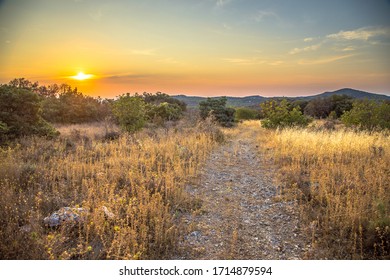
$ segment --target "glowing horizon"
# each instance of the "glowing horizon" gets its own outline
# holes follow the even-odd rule
[[[353,88],[370,92],[390,94],[390,18],[390,2],[385,0],[369,1],[353,0],[311,1],[307,0],[293,1],[214,0],[128,1],[79,0],[67,1],[42,0],[32,1],[4,0],[0,4],[0,83],[7,83],[10,79],[22,77],[42,84],[65,83],[75,86],[83,93],[95,96],[112,97],[128,92],[161,92],[199,96],[247,96],[251,95],[274,96],[293,96],[314,94],[342,88]]]

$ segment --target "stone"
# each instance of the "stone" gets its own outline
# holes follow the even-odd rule
[[[106,206],[102,206],[101,210],[102,209],[104,213],[104,214],[107,219],[114,219],[115,217],[115,213],[114,215],[111,211],[110,212]]]
[[[63,224],[64,223],[70,222],[77,223],[83,220],[87,212],[85,209],[81,208],[62,207],[57,211],[53,212],[50,216],[45,217],[43,221],[46,226],[51,227],[57,227]]]

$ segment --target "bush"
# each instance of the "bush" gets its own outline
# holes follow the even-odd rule
[[[41,99],[37,94],[26,89],[7,85],[0,85],[0,140],[4,141],[8,139],[14,139],[21,136],[33,135],[46,136],[55,136],[57,133],[42,117]]]
[[[338,118],[345,112],[351,110],[352,106],[352,97],[345,95],[333,95],[326,98],[317,98],[312,100],[305,106],[304,111],[307,115],[317,118],[327,118],[332,112],[332,117]]]
[[[307,126],[310,121],[308,117],[304,116],[298,107],[292,107],[285,99],[280,102],[273,100],[265,102],[260,105],[264,114],[265,118],[262,123],[262,126],[266,128],[276,128],[280,127],[281,128],[285,127],[300,126],[302,127]]]
[[[42,100],[42,116],[46,121],[54,123],[77,123],[101,121],[112,114],[109,107],[110,100],[85,96],[75,88],[65,84],[60,85],[54,84],[47,86],[40,86],[37,82],[33,83],[30,81],[23,78],[11,80],[8,85],[12,87],[27,90],[38,95]]]
[[[146,93],[143,93],[142,97],[146,103],[150,104],[157,105],[164,103],[167,103],[174,106],[175,107],[179,107],[182,112],[185,111],[187,106],[185,102],[181,101],[170,96],[164,93],[158,92],[154,94],[144,92]]]
[[[214,117],[217,122],[221,125],[226,127],[230,127],[233,126],[235,109],[226,107],[227,98],[225,97],[221,97],[223,98],[207,98],[207,100],[199,102],[200,116],[204,119],[205,119],[210,116]]]
[[[353,126],[358,127],[362,129],[366,129],[371,130],[376,128],[385,129],[390,129],[390,103],[385,101],[381,101],[379,102],[375,101],[363,100],[358,100],[353,103],[353,108],[349,111],[344,113],[341,118],[342,122],[347,126]]]
[[[77,88],[72,89],[69,85],[63,85],[58,88],[56,95],[45,97],[43,101],[43,117],[50,122],[61,123],[71,123],[73,124],[78,123],[99,121],[111,114],[109,107],[109,101],[86,96],[76,90]]]
[[[174,121],[180,119],[183,113],[182,109],[176,104],[172,104],[165,102],[164,102],[157,105],[149,104],[146,105],[147,115],[149,120],[155,122],[162,121],[160,122],[167,121]]]
[[[243,107],[241,108],[237,108],[235,114],[235,119],[238,120],[249,120],[258,119],[259,117],[259,112],[256,110],[248,108]]]
[[[128,132],[134,132],[143,128],[145,124],[146,120],[146,105],[143,99],[139,95],[132,96],[128,93],[118,97],[120,98],[113,103],[113,114],[117,117],[119,124],[122,128],[124,130]]]

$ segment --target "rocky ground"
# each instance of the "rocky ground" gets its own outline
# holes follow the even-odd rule
[[[183,217],[188,227],[188,231],[180,246],[180,254],[176,259],[303,259],[310,249],[310,239],[306,238],[300,228],[296,206],[293,201],[287,202],[279,199],[274,180],[275,172],[274,168],[259,152],[256,134],[262,132],[255,126],[250,127],[240,124],[233,133],[228,133],[227,141],[213,152],[203,169],[198,181],[188,187],[187,191],[194,197],[203,201],[200,209]]]

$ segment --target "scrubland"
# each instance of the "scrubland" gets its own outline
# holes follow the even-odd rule
[[[194,182],[211,151],[226,138],[236,137],[239,130],[241,138],[249,137],[256,138],[259,151],[254,151],[253,156],[264,157],[265,163],[273,166],[267,170],[274,170],[273,176],[278,187],[276,200],[286,200],[295,203],[299,213],[300,227],[311,244],[311,248],[304,257],[311,259],[390,259],[390,137],[388,132],[369,132],[348,130],[339,126],[332,130],[322,126],[304,128],[268,129],[262,128],[259,121],[250,121],[238,124],[242,129],[222,129],[223,133],[208,120],[200,122],[182,120],[176,125],[164,127],[150,127],[133,134],[121,133],[117,127],[105,122],[86,125],[71,125],[56,127],[62,133],[58,138],[48,139],[37,137],[26,137],[0,149],[0,259],[167,259],[179,255],[179,242],[189,230],[181,218],[183,214],[201,213],[201,200],[185,192],[186,185]],[[46,227],[42,220],[61,207],[81,207],[86,213],[81,222],[73,223],[58,227]],[[233,148],[234,157],[241,155]]]
[[[347,259],[390,259],[390,138],[388,132],[370,132],[347,130],[341,127],[334,130],[328,130],[312,126],[308,128],[291,128],[280,130],[264,130],[258,140],[260,149],[268,155],[276,165],[278,169],[279,192],[282,199],[297,200],[301,215],[302,226],[306,229],[316,253],[312,258]]]
[[[0,259],[156,259],[167,258],[175,252],[182,227],[178,218],[182,212],[190,211],[199,207],[199,202],[189,197],[183,190],[186,183],[196,176],[209,152],[223,135],[208,122],[192,124],[179,123],[176,127],[145,129],[141,132],[133,134],[118,134],[118,130],[101,123],[91,125],[58,127],[61,134],[60,138],[49,140],[37,137],[22,138],[12,145],[0,149]],[[62,207],[79,207],[86,210],[86,214],[82,221],[57,228],[44,227],[43,218]],[[109,218],[102,210],[104,206],[109,212]]]

